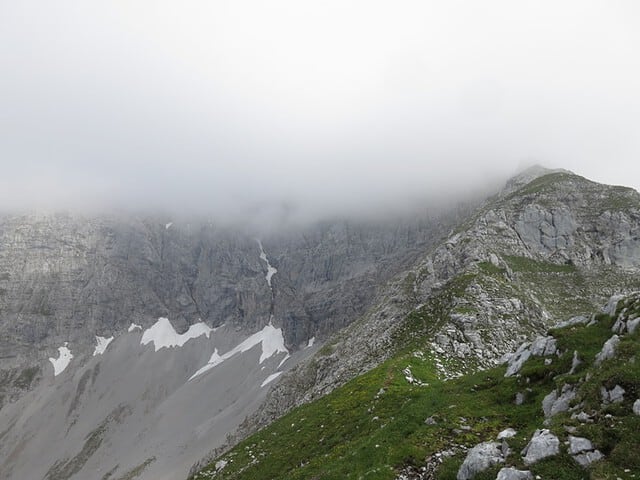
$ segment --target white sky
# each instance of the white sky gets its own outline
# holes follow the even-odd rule
[[[6,208],[27,207],[147,206],[234,216],[251,206],[285,201],[305,211],[329,213],[406,200],[426,193],[455,196],[475,184],[508,175],[531,163],[567,168],[595,180],[640,188],[640,2],[631,1],[351,1],[347,0],[193,1],[132,0],[96,1],[0,0],[0,205]]]

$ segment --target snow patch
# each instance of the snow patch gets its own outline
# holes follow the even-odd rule
[[[270,323],[260,331],[250,336],[234,348],[221,356],[216,349],[207,363],[193,374],[189,379],[190,380],[204,373],[237,354],[242,353],[249,350],[258,344],[262,344],[262,352],[260,357],[259,364],[262,364],[265,360],[278,353],[286,353],[288,358],[289,353],[284,344],[284,338],[281,329],[277,329]]]
[[[181,334],[177,333],[170,322],[167,318],[161,317],[156,323],[144,332],[140,342],[142,346],[152,342],[156,352],[163,348],[176,347],[174,346],[182,347],[188,340],[205,335],[208,339],[210,334],[214,330],[203,322],[199,322],[191,325],[185,333]]]
[[[58,348],[59,354],[58,359],[50,357],[49,360],[52,364],[54,369],[54,376],[57,376],[65,370],[69,364],[73,356],[70,350],[67,346],[69,342],[65,342],[64,346]]]
[[[165,229],[168,230],[173,224],[173,222],[168,222],[170,223],[165,224]]]
[[[315,337],[311,337],[308,341],[307,348],[311,348],[314,345],[315,341]]]
[[[96,336],[97,345],[96,346],[93,355],[94,356],[103,354],[108,346],[114,338],[113,335],[109,338],[98,336]]]
[[[261,388],[265,386],[270,383],[281,375],[284,372],[277,372],[269,376],[262,382],[261,387]]]
[[[138,330],[142,331],[142,326],[134,323],[130,323],[132,324],[128,327],[128,332],[130,333],[136,330]]]
[[[267,273],[265,277],[268,284],[271,289],[271,280],[274,274],[277,273],[277,269],[271,265],[265,252],[262,244],[260,239],[256,239],[260,249],[260,259],[266,262],[267,266]]]

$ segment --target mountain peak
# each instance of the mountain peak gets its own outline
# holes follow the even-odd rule
[[[540,177],[555,173],[566,173],[564,174],[574,175],[574,173],[565,169],[550,169],[536,164],[525,169],[508,180],[506,184],[506,190],[511,191],[521,187]]]

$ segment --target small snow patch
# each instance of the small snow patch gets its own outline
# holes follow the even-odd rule
[[[267,273],[265,276],[267,283],[271,289],[271,280],[273,275],[277,273],[277,269],[271,265],[262,245],[261,240],[256,239],[260,249],[260,257],[267,265]]]
[[[170,223],[165,224],[165,229],[168,230],[173,224],[173,222],[168,222]]]
[[[260,365],[267,359],[278,353],[286,353],[287,355],[280,365],[288,358],[289,353],[284,344],[284,338],[281,329],[277,329],[270,323],[260,331],[255,333],[231,350],[221,356],[216,349],[207,363],[192,375],[189,379],[190,380],[204,373],[237,354],[247,351],[260,343],[262,347],[262,351],[259,363]]]
[[[93,356],[100,355],[102,355],[106,350],[109,344],[113,341],[114,337],[112,336],[108,338],[99,336],[95,336],[97,344],[93,353]]]
[[[58,348],[59,354],[58,359],[50,357],[49,360],[52,364],[54,369],[54,376],[57,376],[65,370],[69,364],[73,356],[70,350],[67,346],[69,342],[65,342],[64,346]]]
[[[314,345],[315,341],[315,337],[311,337],[308,341],[307,346],[307,348],[311,348]]]
[[[134,323],[130,323],[132,324],[128,327],[128,332],[130,333],[136,330],[138,330],[142,331],[142,326]]]
[[[284,372],[277,372],[269,376],[262,382],[261,387],[261,388],[265,386],[270,383],[281,375]]]
[[[199,322],[190,326],[188,330],[182,334],[177,333],[168,319],[162,317],[151,327],[144,331],[141,341],[141,346],[153,342],[154,346],[156,352],[163,348],[176,347],[174,346],[182,347],[188,340],[204,335],[208,338],[210,334],[213,330],[203,322]]]

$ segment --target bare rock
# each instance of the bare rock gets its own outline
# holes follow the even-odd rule
[[[549,418],[559,413],[567,411],[569,408],[570,402],[575,398],[576,394],[575,388],[567,384],[565,384],[562,388],[560,395],[554,390],[543,399],[542,406],[545,417]]]
[[[543,429],[535,431],[529,443],[522,452],[522,454],[525,465],[531,465],[545,458],[559,454],[559,450],[560,442],[557,436],[556,436],[547,429]]]
[[[601,388],[601,393],[602,399],[604,403],[619,403],[624,400],[624,396],[625,390],[620,385],[616,385],[612,390],[608,390],[604,387]]]
[[[468,452],[466,457],[457,474],[457,480],[471,480],[479,473],[488,469],[500,463],[504,462],[500,444],[496,442],[485,442],[477,445]]]
[[[497,439],[497,440],[501,440],[510,438],[514,437],[517,433],[518,432],[514,429],[512,428],[508,428],[503,430],[498,434]]]
[[[604,361],[613,358],[615,355],[615,351],[620,341],[619,335],[613,335],[610,339],[606,341],[601,350],[597,355],[595,359],[595,365],[600,365]]]
[[[591,441],[586,438],[582,437],[577,437],[570,435],[568,441],[569,439],[569,454],[574,455],[581,453],[594,450],[594,448]]]
[[[605,457],[603,455],[598,449],[593,451],[587,452],[577,455],[573,457],[575,461],[583,467],[588,467],[594,462],[598,461]]]
[[[496,478],[496,480],[533,480],[533,474],[529,471],[518,470],[512,467],[508,467],[510,468],[505,468],[501,469]]]

